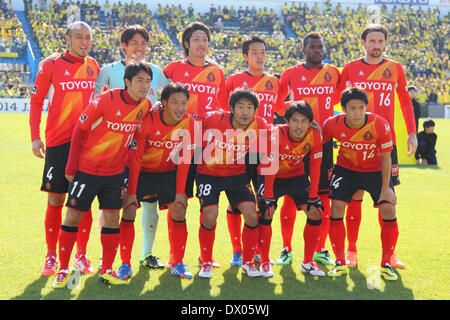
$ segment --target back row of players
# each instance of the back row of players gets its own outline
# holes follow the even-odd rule
[[[234,253],[231,262],[249,276],[273,276],[272,263],[269,257],[272,218],[278,198],[285,196],[280,215],[283,248],[277,264],[290,264],[293,258],[291,242],[297,210],[304,210],[307,216],[304,232],[304,256],[301,271],[315,275],[325,275],[316,262],[334,266],[329,275],[338,277],[357,264],[357,242],[364,190],[369,192],[379,212],[382,247],[381,275],[388,280],[398,279],[392,267],[404,268],[394,252],[398,234],[393,187],[399,183],[394,121],[394,97],[397,92],[408,133],[408,156],[417,148],[415,120],[402,65],[383,56],[389,33],[383,25],[369,25],[362,31],[361,40],[366,56],[346,64],[341,73],[336,66],[324,63],[325,49],[321,35],[315,31],[307,34],[303,41],[304,62],[285,70],[279,78],[265,73],[267,46],[262,38],[253,36],[242,43],[242,53],[248,68],[225,78],[221,67],[207,60],[211,34],[207,26],[199,22],[190,23],[182,32],[182,47],[187,59],[170,63],[163,69],[144,61],[148,50],[149,35],[146,29],[137,25],[127,27],[120,36],[125,59],[100,68],[90,55],[92,31],[85,22],[75,22],[67,28],[67,51],[61,55],[52,55],[41,63],[30,103],[30,123],[33,154],[46,159],[41,190],[49,193],[45,221],[47,252],[43,275],[55,274],[54,287],[65,287],[69,277],[69,262],[76,241],[77,247],[73,264],[84,273],[93,273],[94,269],[85,253],[92,223],[91,204],[95,197],[99,199],[102,249],[101,280],[111,284],[123,284],[132,276],[131,251],[135,237],[134,226],[137,207],[142,206],[143,243],[140,264],[152,268],[164,267],[152,253],[159,216],[158,209],[168,209],[167,219],[171,252],[166,266],[176,277],[193,278],[183,261],[187,237],[186,210],[195,179],[200,203],[200,277],[211,277],[213,268],[219,266],[212,256],[220,192],[225,191],[228,199],[227,222]],[[41,113],[46,95],[49,103],[44,145],[40,136]],[[341,142],[337,162],[333,169],[333,138]],[[122,264],[116,275],[112,267],[119,245]],[[332,260],[324,245],[329,234],[336,260]],[[345,114],[334,116],[334,105],[340,102]],[[66,217],[62,222],[62,210],[68,192]],[[250,157],[258,144],[260,157]],[[257,193],[258,211],[250,178]],[[162,88],[160,103],[155,99]],[[347,206],[346,227],[343,220]],[[347,253],[345,247],[346,234],[348,241]]]

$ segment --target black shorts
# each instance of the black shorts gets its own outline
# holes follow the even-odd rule
[[[53,193],[67,193],[69,183],[65,176],[65,170],[68,159],[70,148],[70,142],[69,142],[62,145],[51,147],[46,148],[45,161],[43,176],[42,180],[41,191]]]
[[[225,190],[225,192],[233,212],[236,211],[238,204],[245,202],[256,202],[254,193],[250,184],[249,177],[245,174],[226,177],[219,177],[203,174],[197,174],[196,178],[197,194],[196,196],[199,198],[201,209],[208,206],[214,205],[218,205],[220,193]]]
[[[273,191],[274,197],[276,201],[281,197],[288,195],[292,198],[296,206],[297,210],[301,210],[301,206],[307,204],[308,198],[308,193],[310,182],[307,175],[303,173],[303,175],[291,178],[276,178],[274,182]],[[264,190],[264,186],[265,176],[258,176],[258,197],[262,197]]]
[[[108,210],[121,210],[127,179],[125,173],[109,176],[103,176],[93,175],[78,171],[75,176],[73,182],[69,184],[68,198],[67,201],[66,206],[78,211],[84,212],[88,211],[95,197],[97,196],[99,203],[99,209]]]
[[[330,194],[330,184],[331,176],[333,168],[333,141],[329,141],[323,144],[323,154],[322,158],[320,174],[319,186],[318,195],[325,194]],[[305,172],[309,177],[309,163],[310,155],[309,153],[303,158],[304,164]]]
[[[398,159],[397,148],[395,144],[393,147],[393,149],[391,152],[391,162],[392,166],[391,175],[391,181],[394,187],[400,184],[399,175],[399,170]]]
[[[373,172],[359,172],[350,170],[337,165],[335,165],[330,186],[331,190],[330,199],[340,200],[349,203],[351,202],[353,194],[358,190],[366,190],[370,195],[376,208],[379,204],[377,202],[380,196],[382,183],[382,176],[381,171]],[[392,181],[390,181],[390,187],[393,189]]]
[[[158,201],[159,209],[167,209],[169,205],[175,201],[176,193],[176,169],[168,172],[147,172],[141,171],[139,174],[136,196],[140,206],[140,202],[148,202],[152,203]],[[192,193],[188,193],[186,189],[186,194],[188,197],[192,197]]]

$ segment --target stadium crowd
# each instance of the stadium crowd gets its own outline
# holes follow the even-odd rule
[[[183,27],[193,21],[204,21],[212,30],[211,59],[223,67],[226,77],[234,72],[237,66],[246,67],[239,49],[245,35],[254,32],[264,37],[269,47],[267,72],[277,75],[303,59],[300,39],[307,33],[313,30],[321,33],[325,40],[328,56],[327,61],[341,68],[345,63],[361,56],[362,48],[358,38],[362,27],[368,22],[379,22],[388,26],[390,37],[386,56],[403,63],[409,84],[418,87],[417,100],[422,103],[450,103],[449,84],[450,71],[448,58],[450,45],[448,15],[442,18],[438,8],[424,10],[419,7],[416,11],[406,6],[392,7],[389,12],[383,4],[376,13],[361,5],[354,9],[337,4],[325,3],[323,8],[303,2],[284,3],[280,17],[271,9],[258,9],[253,6],[211,5],[210,10],[203,13],[196,12],[191,2],[185,10],[181,5],[159,4],[155,13],[151,12],[145,4],[107,0],[102,7],[98,1],[87,0],[77,1],[61,1],[49,0],[46,4],[36,5],[25,12],[33,28],[33,36],[41,48],[43,57],[64,50],[65,27],[71,22],[80,19],[90,24],[94,30],[92,55],[101,66],[123,58],[123,52],[120,48],[120,33],[126,25],[141,24],[151,32],[148,53],[148,60],[162,67],[181,56],[178,44]],[[1,0],[0,29],[1,34],[0,51],[4,51],[7,47],[25,47],[26,37],[19,21],[6,1]],[[289,28],[297,37],[286,37]]]
[[[26,49],[27,37],[22,28],[22,24],[17,17],[14,12],[11,0],[7,3],[3,0],[0,3],[0,52],[16,52],[20,55],[26,54]]]

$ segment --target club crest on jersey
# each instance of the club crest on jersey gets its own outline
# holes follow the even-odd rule
[[[331,76],[328,71],[324,74],[324,79],[326,82],[330,82],[332,80]]]
[[[383,73],[383,77],[387,79],[389,79],[392,75],[391,71],[388,69],[386,69]]]
[[[273,84],[269,81],[267,81],[265,85],[265,88],[268,90],[272,90],[273,88]]]
[[[215,77],[213,73],[214,72],[210,72],[207,77],[208,81],[213,82],[215,81]]]
[[[369,131],[364,134],[364,139],[368,141],[372,140],[373,138],[373,136],[371,132]]]
[[[303,149],[305,152],[309,152],[311,149],[311,147],[309,143],[306,143],[303,148]]]
[[[80,122],[83,123],[85,123],[83,122],[87,119],[87,115],[85,114],[83,114],[79,119]]]
[[[91,66],[88,66],[87,69],[87,73],[89,77],[92,77],[94,74],[93,70],[89,67]]]
[[[141,120],[143,116],[143,112],[141,109],[136,116],[136,120]]]

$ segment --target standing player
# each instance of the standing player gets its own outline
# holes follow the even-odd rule
[[[208,139],[202,153],[202,161],[198,164],[196,177],[197,193],[200,203],[202,216],[199,232],[199,239],[202,265],[199,273],[200,277],[210,278],[212,274],[212,257],[218,211],[219,195],[224,190],[233,211],[237,209],[244,215],[244,227],[242,232],[243,258],[242,272],[251,277],[256,277],[260,275],[259,271],[255,268],[252,262],[259,236],[259,229],[254,195],[249,178],[246,173],[245,158],[249,150],[257,142],[262,130],[266,133],[267,125],[265,120],[255,115],[259,102],[256,93],[246,88],[239,88],[230,95],[230,111],[218,111],[209,113],[202,122],[205,134]]]
[[[126,199],[123,206],[123,212],[121,224],[121,257],[123,263],[118,272],[120,278],[125,279],[131,276],[131,250],[133,245],[134,233],[128,237],[123,233],[130,233],[130,228],[136,216],[136,204],[157,200],[161,209],[171,209],[173,262],[171,273],[182,278],[192,278],[192,274],[183,263],[184,254],[187,238],[186,218],[187,196],[192,197],[192,194],[185,195],[186,182],[193,152],[194,127],[195,123],[194,119],[186,113],[189,96],[187,88],[179,83],[167,85],[163,90],[161,96],[162,110],[154,111],[144,120],[141,127],[136,133],[132,148],[129,154],[129,178]]]
[[[186,27],[182,33],[181,46],[184,52],[186,59],[169,63],[163,70],[166,77],[174,82],[179,82],[183,84],[188,88],[190,97],[189,97],[187,113],[197,119],[203,119],[207,112],[228,108],[228,98],[225,86],[225,78],[223,70],[217,64],[207,61],[207,56],[209,52],[210,38],[210,29],[204,24],[200,22],[193,22]],[[171,226],[170,209],[167,216],[169,229]],[[165,267],[170,267],[172,263],[171,258]],[[220,267],[218,263],[214,262],[214,267]],[[190,169],[195,171],[195,165]],[[193,189],[193,186],[188,187]]]
[[[266,120],[268,124],[274,123],[274,114],[277,108],[279,92],[279,79],[272,75],[266,74],[264,69],[267,58],[267,46],[265,40],[257,36],[253,36],[242,43],[242,52],[244,59],[248,65],[247,70],[230,75],[226,81],[226,87],[227,95],[230,95],[235,89],[243,87],[253,89],[258,96],[259,100],[258,115]],[[227,211],[227,218],[228,228],[233,248],[233,258],[230,265],[237,266],[242,266],[242,251],[241,236],[242,220],[240,212],[236,210],[233,214],[229,205]],[[248,171],[252,180],[256,180],[256,165],[249,164]],[[256,187],[256,181],[254,181],[254,187]]]
[[[97,62],[88,55],[92,42],[92,32],[90,26],[83,22],[75,22],[68,26],[66,34],[67,51],[62,55],[53,55],[42,62],[36,80],[30,103],[30,124],[33,154],[41,159],[45,153],[45,163],[41,190],[48,193],[48,200],[45,221],[45,230],[47,246],[46,260],[42,271],[42,275],[51,275],[55,273],[58,265],[57,258],[57,241],[62,218],[62,209],[68,188],[68,184],[64,172],[68,157],[72,132],[77,119],[94,94],[94,85],[99,69]],[[93,273],[94,270],[86,256],[86,247],[89,237],[92,221],[90,208],[80,223],[80,231],[77,241],[77,250],[74,261],[76,267],[84,273]],[[40,136],[40,127],[43,104],[47,95],[49,99],[48,114],[45,135],[45,148]]]
[[[132,61],[146,61],[149,38],[149,33],[143,26],[137,25],[132,25],[125,28],[121,34],[121,46],[125,54],[125,59],[104,66],[101,70],[96,81],[95,96],[107,89],[124,88],[124,71],[126,64]],[[159,215],[156,202],[142,202],[142,214],[141,218],[142,230],[142,247],[140,264],[152,268],[163,268],[162,264],[158,262],[158,258],[152,254],[155,237],[159,220]],[[152,70],[153,74],[152,83],[148,95],[153,105],[156,103],[158,91],[165,87],[170,82],[163,73],[160,67],[152,63],[148,63]],[[129,228],[135,228],[133,223]]]
[[[346,264],[345,251],[345,242],[346,232],[343,220],[346,206],[351,200],[354,193],[358,190],[365,190],[370,193],[374,206],[378,208],[383,220],[381,227],[382,256],[381,263],[381,275],[387,280],[396,280],[397,276],[390,264],[391,257],[394,251],[398,235],[398,228],[396,216],[396,199],[391,178],[391,152],[393,148],[393,142],[389,123],[379,115],[367,112],[368,97],[364,90],[357,87],[352,87],[344,90],[341,99],[341,105],[345,114],[338,115],[328,119],[325,123],[323,129],[323,138],[325,142],[334,138],[341,143],[331,182],[331,206],[330,239],[336,258],[336,265],[328,274],[333,277],[340,276],[348,272]]]
[[[339,80],[340,72],[335,66],[322,62],[325,56],[325,47],[320,33],[312,32],[306,35],[303,41],[303,52],[305,56],[305,62],[290,68],[283,72],[281,79],[281,93],[280,100],[283,101],[289,92],[291,101],[303,100],[311,106],[315,120],[321,127],[327,118],[333,115],[334,111],[333,107],[338,101],[336,93],[336,86]],[[314,261],[327,265],[335,264],[325,247],[325,243],[328,235],[330,207],[329,192],[329,183],[333,162],[333,149],[332,140],[323,144],[323,157],[321,167],[321,173],[319,185],[319,196],[322,201],[324,208],[322,215],[321,232],[321,239],[314,257]],[[289,196],[285,196],[280,215],[283,241],[283,249],[276,264],[290,264],[293,256],[291,242],[296,216],[296,205]],[[305,161],[305,168],[308,173],[308,161]],[[279,110],[278,114],[283,115],[283,110]]]
[[[208,27],[200,22],[193,22],[184,29],[182,35],[182,41],[181,46],[187,59],[169,63],[163,70],[166,77],[174,82],[179,82],[183,84],[188,88],[190,95],[187,112],[193,116],[201,118],[208,112],[220,109],[226,109],[228,105],[228,98],[225,87],[225,79],[223,71],[217,64],[207,61],[207,56],[209,51],[210,37],[210,31]]]
[[[386,27],[378,24],[367,25],[361,35],[361,43],[365,50],[365,57],[350,62],[344,66],[338,85],[338,93],[348,86],[358,86],[367,91],[368,97],[367,110],[381,116],[388,121],[392,131],[394,147],[391,153],[392,161],[392,181],[394,186],[400,184],[395,132],[394,127],[395,93],[397,93],[408,134],[407,142],[408,150],[408,156],[413,155],[417,147],[416,128],[413,107],[406,86],[406,78],[403,68],[400,63],[388,59],[383,56],[388,41],[388,31]],[[347,209],[346,221],[347,225],[348,249],[348,264],[351,268],[357,265],[357,250],[356,245],[361,217],[361,207],[364,191],[357,191]],[[391,261],[391,265],[398,268],[406,267],[394,254]],[[381,215],[379,214],[380,225],[382,222]]]
[[[261,254],[261,274],[266,277],[273,276],[269,255],[272,232],[271,223],[278,198],[288,194],[293,200],[297,209],[302,210],[308,215],[303,234],[304,240],[304,258],[300,268],[302,272],[318,276],[326,276],[313,260],[314,254],[320,238],[321,212],[323,208],[318,192],[322,154],[322,139],[320,131],[312,129],[313,113],[310,106],[305,101],[295,101],[289,106],[285,113],[287,124],[276,126],[271,130],[271,139],[279,139],[273,156],[278,157],[278,171],[273,175],[258,175],[258,190],[260,214],[260,234],[259,247]],[[310,180],[305,172],[303,158],[309,153],[310,170],[309,174]]]
[[[66,204],[68,208],[66,216],[60,230],[59,239],[59,252],[60,268],[53,283],[53,287],[64,287],[69,279],[69,271],[68,267],[74,242],[77,236],[79,222],[84,214],[90,207],[94,198],[98,197],[99,207],[103,212],[104,224],[101,231],[102,255],[102,269],[99,275],[102,281],[112,284],[123,284],[127,281],[119,278],[112,268],[117,248],[120,240],[119,215],[125,187],[124,164],[129,147],[133,139],[134,133],[151,108],[151,101],[146,98],[151,85],[152,71],[148,64],[141,62],[132,62],[125,68],[125,89],[111,89],[101,94],[92,101],[78,121],[73,132],[69,158],[65,172],[67,178],[70,182],[68,199]]]

